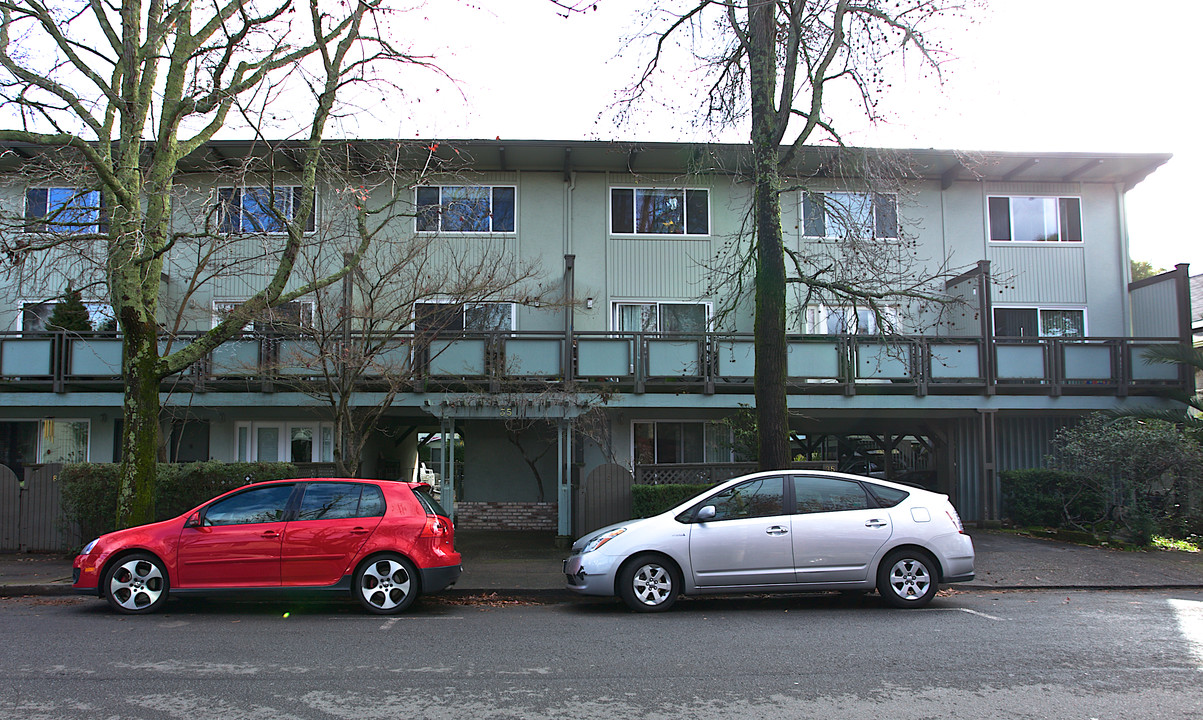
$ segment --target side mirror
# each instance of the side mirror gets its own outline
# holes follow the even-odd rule
[[[184,527],[187,528],[193,528],[200,527],[200,515],[199,511],[192,514],[186,521]]]
[[[710,504],[699,509],[695,517],[695,521],[699,522],[703,522],[714,519],[716,515],[716,508]]]

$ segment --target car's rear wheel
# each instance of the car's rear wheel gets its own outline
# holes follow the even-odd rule
[[[413,604],[419,593],[419,578],[415,566],[408,560],[400,555],[388,554],[373,557],[356,571],[353,583],[353,592],[356,598],[365,609],[376,614],[390,614],[403,612]]]
[[[877,587],[879,592],[888,605],[899,608],[917,608],[927,605],[935,595],[938,589],[938,568],[934,560],[926,553],[918,550],[904,549],[889,554],[882,562],[878,569]]]
[[[629,608],[637,612],[659,612],[667,610],[674,605],[681,589],[680,574],[674,564],[661,556],[649,553],[637,556],[623,566],[618,579],[620,595]]]
[[[107,570],[102,581],[103,594],[110,606],[117,611],[126,614],[137,614],[150,613],[158,610],[167,599],[169,587],[168,577],[164,566],[158,558],[147,553],[136,553],[120,558]]]

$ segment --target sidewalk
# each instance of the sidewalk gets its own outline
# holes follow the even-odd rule
[[[1050,540],[1021,537],[1001,532],[973,530],[977,577],[973,582],[956,585],[958,589],[1113,589],[1184,588],[1203,589],[1203,554],[1166,551],[1130,552],[1082,546]],[[463,556],[464,571],[453,591],[459,595],[486,592],[567,597],[560,565],[568,551],[556,548],[552,533],[465,531],[457,535],[457,547]],[[72,594],[70,556],[5,554],[0,556],[0,596]]]

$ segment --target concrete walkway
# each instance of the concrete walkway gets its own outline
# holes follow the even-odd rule
[[[1099,589],[1203,588],[1203,554],[1168,551],[1133,552],[1081,546],[1057,541],[1023,537],[1003,532],[972,530],[976,552],[977,579],[971,583],[956,585],[958,589]],[[495,593],[509,595],[570,596],[564,589],[561,562],[568,552],[557,548],[551,533],[465,531],[458,534],[457,546],[464,559],[464,571],[453,591],[458,594]],[[0,554],[0,596],[71,594],[71,558],[66,556]]]

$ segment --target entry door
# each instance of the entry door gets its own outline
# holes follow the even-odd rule
[[[866,580],[869,563],[892,534],[892,521],[886,509],[870,508],[866,492],[859,482],[834,478],[811,476],[793,476],[796,511],[791,525],[798,583],[856,582]]]
[[[180,537],[176,585],[181,588],[264,587],[280,586],[281,580],[281,544],[285,528],[285,514],[294,485],[289,483],[256,488],[224,498],[201,511],[201,526],[182,529]]]
[[[690,560],[695,582],[699,587],[716,586],[766,585],[794,582],[793,549],[790,537],[790,516],[784,513],[784,483],[782,477],[761,477],[738,484],[713,496],[703,504],[715,506],[715,518],[690,525]]]

